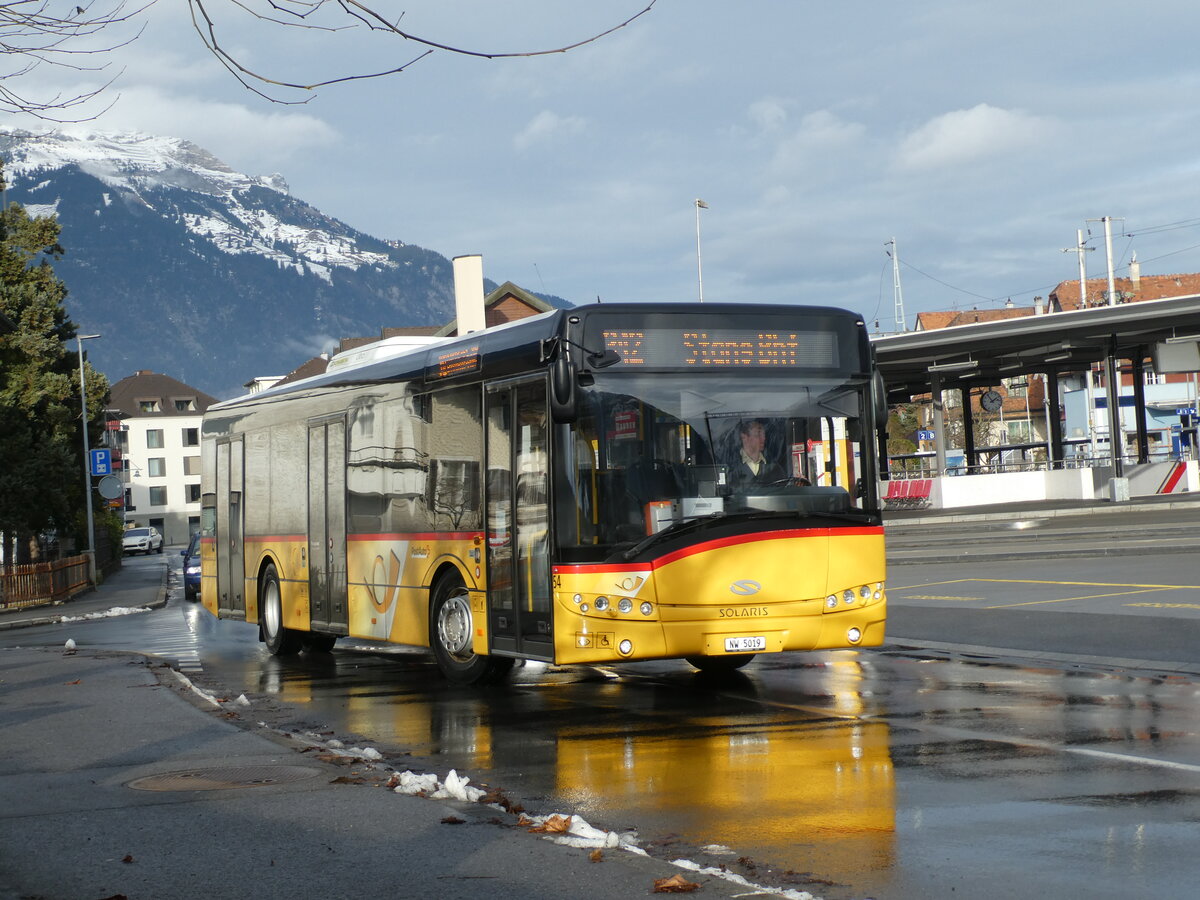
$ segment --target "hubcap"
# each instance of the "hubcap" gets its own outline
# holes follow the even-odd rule
[[[267,586],[264,608],[262,612],[264,628],[268,636],[274,636],[279,632],[281,619],[280,598],[278,586],[274,581],[270,581]]]
[[[439,641],[452,658],[460,662],[468,661],[475,655],[470,651],[472,619],[469,603],[464,593],[455,593],[444,602],[439,611],[437,624]]]

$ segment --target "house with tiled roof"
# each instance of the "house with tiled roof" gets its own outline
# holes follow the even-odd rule
[[[115,383],[111,388],[107,419],[108,440],[115,451],[115,468],[125,481],[124,514],[126,524],[155,526],[163,535],[165,544],[182,544],[199,528],[201,499],[200,425],[203,414],[217,399],[172,377],[147,370],[142,370]]]
[[[436,338],[456,336],[458,332],[457,318],[443,326],[382,327],[379,337],[343,337],[332,355],[323,354],[309,360],[282,378],[269,379],[257,378],[244,385],[253,393],[255,384],[270,380],[270,385],[290,383],[324,373],[332,357],[393,338]],[[488,328],[526,318],[553,310],[554,306],[511,282],[506,282],[484,297],[485,321]]]
[[[1130,265],[1130,276],[1114,279],[1115,299],[1118,304],[1139,302],[1200,294],[1200,273],[1147,276],[1141,276],[1137,262]],[[1056,311],[1067,311],[1108,305],[1108,277],[1086,279],[1082,298],[1079,279],[1060,282],[1049,295],[1051,310]]]

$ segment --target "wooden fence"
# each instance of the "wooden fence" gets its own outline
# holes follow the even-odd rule
[[[50,562],[4,568],[0,568],[0,609],[15,609],[49,604],[66,600],[89,586],[88,556],[82,555]]]

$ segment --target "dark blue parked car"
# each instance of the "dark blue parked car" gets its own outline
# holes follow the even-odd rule
[[[201,576],[200,537],[199,532],[192,534],[188,547],[180,553],[183,558],[183,579],[185,600],[194,601],[199,599]]]

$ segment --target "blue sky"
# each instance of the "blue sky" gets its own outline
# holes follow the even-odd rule
[[[371,235],[414,243],[448,255],[482,253],[486,275],[572,300],[690,300],[697,295],[695,198],[703,198],[701,237],[705,299],[843,305],[891,330],[894,306],[887,241],[897,240],[908,325],[918,311],[1023,304],[1077,274],[1076,229],[1092,229],[1089,276],[1105,272],[1099,216],[1115,216],[1117,274],[1135,251],[1145,274],[1200,271],[1200,182],[1196,179],[1200,73],[1193,46],[1200,13],[1194,2],[1011,2],[994,4],[914,0],[908,4],[660,0],[645,17],[598,43],[559,56],[491,61],[438,52],[397,76],[324,88],[303,105],[273,105],[244,90],[208,55],[192,32],[185,3],[161,3],[150,9],[145,34],[114,59],[119,99],[88,127],[175,135],[197,142],[242,172],[284,174],[294,194]],[[648,0],[378,2],[412,31],[446,43],[491,51],[558,47],[603,29],[642,9]],[[250,23],[228,0],[208,0],[226,41],[253,68],[281,79],[307,81],[398,65],[416,55],[415,47],[360,29],[331,33]],[[38,77],[76,87],[81,73],[41,71]]]

